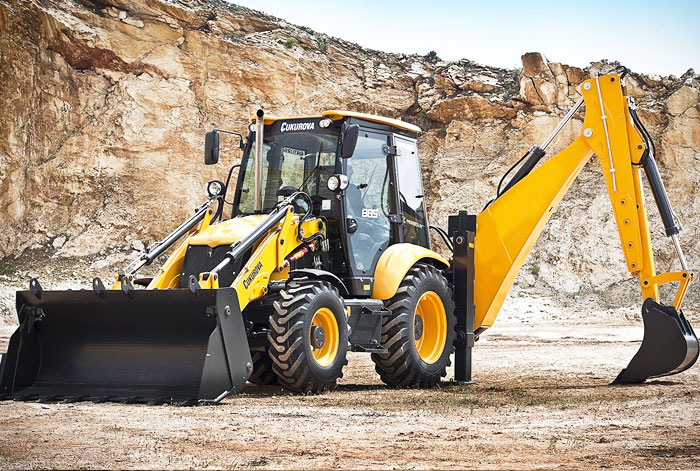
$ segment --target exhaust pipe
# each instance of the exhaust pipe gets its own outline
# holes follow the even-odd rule
[[[255,149],[254,164],[255,164],[254,195],[254,209],[256,213],[262,213],[262,151],[264,127],[264,111],[260,108],[256,114],[256,126]]]

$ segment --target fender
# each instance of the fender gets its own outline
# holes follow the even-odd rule
[[[401,282],[410,268],[420,261],[424,260],[432,263],[442,269],[447,269],[450,265],[448,261],[441,255],[433,251],[423,247],[408,243],[401,243],[390,246],[386,250],[380,257],[375,270],[375,280],[372,295],[371,297],[375,299],[387,300],[394,296]]]

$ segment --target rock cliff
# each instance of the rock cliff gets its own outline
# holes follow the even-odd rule
[[[462,208],[476,213],[493,194],[502,173],[532,145],[541,142],[577,98],[576,86],[592,72],[611,69],[613,63],[595,63],[586,70],[549,61],[539,53],[523,54],[521,70],[505,70],[464,61],[444,62],[434,55],[394,55],[366,49],[257,12],[214,0],[74,0],[0,0],[0,257],[13,258],[38,250],[61,257],[80,257],[97,253],[105,247],[132,247],[156,239],[178,224],[202,200],[205,182],[224,170],[204,167],[201,163],[203,132],[214,127],[244,131],[251,113],[260,106],[272,114],[308,114],[336,108],[387,115],[418,124],[426,131],[419,141],[432,222],[445,225],[447,215]],[[631,286],[600,171],[593,160],[573,186],[536,245],[518,281],[520,288],[609,295]],[[691,70],[679,78],[632,75],[627,83],[658,146],[658,159],[675,209],[687,227],[681,238],[691,262],[700,261],[700,194],[700,78]],[[652,227],[661,269],[676,263],[651,200]],[[579,113],[549,150],[552,154],[579,135],[582,117]]]

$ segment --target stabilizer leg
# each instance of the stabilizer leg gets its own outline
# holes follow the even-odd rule
[[[472,350],[475,341],[474,330],[475,309],[474,302],[474,241],[476,230],[476,216],[467,214],[464,210],[457,215],[449,217],[448,226],[448,231],[452,239],[454,248],[453,267],[453,287],[455,306],[455,314],[457,318],[455,346],[455,366],[454,381],[460,384],[472,384]]]

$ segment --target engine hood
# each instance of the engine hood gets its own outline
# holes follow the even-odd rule
[[[241,240],[255,229],[268,215],[251,215],[231,219],[212,225],[201,231],[189,239],[189,245],[196,245],[214,247],[225,245],[230,245]]]

